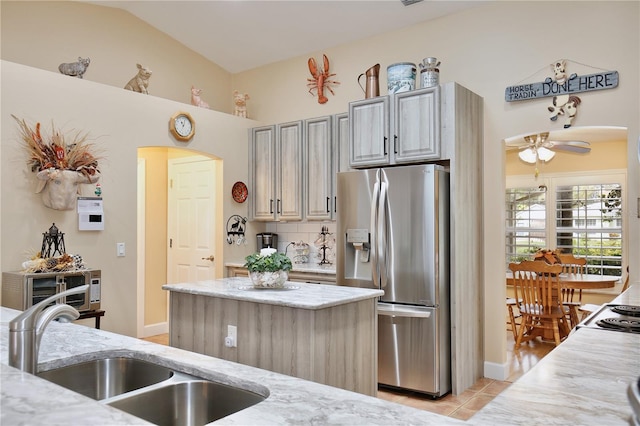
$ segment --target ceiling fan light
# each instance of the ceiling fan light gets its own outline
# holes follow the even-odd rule
[[[535,164],[537,155],[536,154],[531,148],[526,148],[518,153],[518,156],[524,161],[528,163]]]
[[[555,156],[555,152],[544,147],[540,147],[537,151],[539,159],[545,162],[549,161]]]

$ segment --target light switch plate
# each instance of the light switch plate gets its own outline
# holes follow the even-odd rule
[[[123,243],[117,243],[117,256],[120,257],[124,257],[125,255],[125,243],[121,242]]]

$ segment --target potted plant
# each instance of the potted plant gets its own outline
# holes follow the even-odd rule
[[[282,288],[288,279],[288,272],[292,267],[291,260],[285,254],[276,252],[276,249],[268,248],[264,248],[258,253],[251,254],[245,258],[246,262],[244,265],[248,269],[250,277],[255,288]]]

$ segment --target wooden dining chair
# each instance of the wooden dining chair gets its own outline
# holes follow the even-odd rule
[[[522,316],[522,323],[518,331],[515,347],[518,348],[521,343],[535,338],[540,335],[545,336],[545,332],[552,333],[556,347],[570,332],[561,296],[561,286],[558,275],[562,272],[562,265],[550,265],[542,261],[524,261],[519,263],[510,263],[509,268],[513,273],[515,300],[523,300],[519,305],[519,310]]]
[[[582,304],[582,289],[577,290],[577,296],[575,289],[563,288],[562,291],[563,304],[565,305],[565,312],[572,328],[578,324],[579,320],[578,310]],[[562,265],[562,272],[572,274],[586,274],[587,259],[583,257],[576,257],[572,254],[565,254],[559,253],[558,256]]]
[[[521,301],[518,301],[514,298],[507,298],[506,303],[508,315],[508,319],[507,323],[512,331],[514,338],[514,342],[517,338],[520,325],[521,315],[518,311],[516,314],[515,310],[518,306]]]

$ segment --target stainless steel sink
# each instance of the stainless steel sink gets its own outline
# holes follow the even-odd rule
[[[263,401],[265,398],[252,392],[204,380],[191,380],[183,382],[176,383],[137,393],[106,404],[158,425],[182,425],[187,426],[204,425]]]
[[[113,357],[85,362],[38,373],[38,376],[61,386],[158,425],[182,425],[187,426],[204,425],[263,401],[267,397],[241,388],[214,382],[136,358]],[[266,388],[263,392],[268,395]]]
[[[97,400],[101,400],[125,393],[167,380],[174,374],[170,369],[156,364],[133,358],[116,357],[89,361],[40,373],[38,376],[71,390]]]

